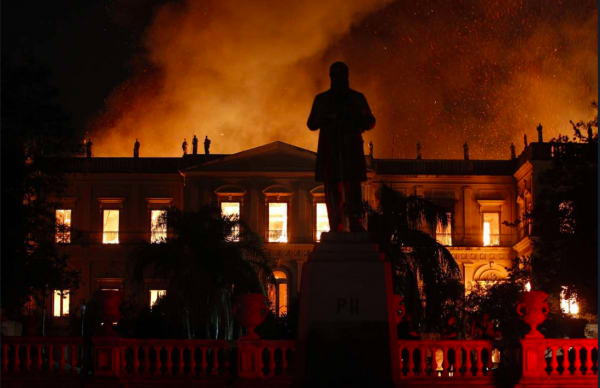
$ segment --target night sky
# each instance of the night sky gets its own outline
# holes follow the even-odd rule
[[[14,57],[30,56],[49,66],[63,106],[82,135],[87,132],[94,140],[96,156],[129,156],[136,137],[142,144],[142,156],[178,156],[183,138],[210,136],[215,154],[234,152],[278,140],[315,150],[317,137],[304,126],[315,94],[328,88],[327,68],[334,60],[344,60],[350,67],[351,86],[365,94],[379,123],[365,138],[374,141],[376,157],[415,158],[415,142],[421,141],[424,158],[462,158],[462,143],[468,141],[472,159],[508,158],[511,141],[520,153],[525,132],[531,141],[537,138],[535,127],[542,122],[546,140],[560,133],[569,133],[569,122],[592,117],[590,102],[597,99],[597,1],[475,1],[381,1],[371,0],[315,2],[279,1],[100,1],[12,1],[3,3],[3,55]]]

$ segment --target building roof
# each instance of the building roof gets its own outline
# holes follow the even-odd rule
[[[514,173],[516,165],[514,160],[426,160],[422,159],[418,160],[414,159],[374,159],[373,169],[380,175],[482,175],[501,176],[505,175],[510,176]]]

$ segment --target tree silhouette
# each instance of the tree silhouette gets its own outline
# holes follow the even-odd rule
[[[245,224],[235,217],[223,215],[218,207],[206,205],[196,212],[184,212],[172,206],[161,216],[159,224],[167,227],[167,237],[162,244],[145,244],[132,258],[133,278],[139,285],[147,278],[159,279],[167,282],[166,295],[163,299],[163,306],[173,320],[183,327],[187,338],[220,338],[231,339],[233,335],[232,301],[235,295],[246,293],[266,293],[262,282],[267,281],[272,275],[269,260],[263,247],[262,239]],[[233,238],[238,232],[239,238]]]
[[[444,314],[454,310],[456,302],[464,297],[464,289],[460,283],[461,276],[460,269],[449,251],[425,230],[434,231],[438,223],[447,228],[449,220],[445,209],[423,198],[414,195],[406,196],[383,183],[375,194],[378,202],[377,207],[367,206],[368,230],[379,244],[380,250],[386,254],[386,259],[392,263],[393,277],[395,292],[404,296],[407,310],[412,313],[416,321],[423,321],[427,330],[438,329],[441,325]]]

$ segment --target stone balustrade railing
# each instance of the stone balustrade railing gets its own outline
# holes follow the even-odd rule
[[[524,358],[523,367],[523,380],[538,380],[542,378],[551,378],[557,381],[571,381],[575,384],[581,384],[587,381],[597,382],[598,364],[598,339],[525,339],[521,340]]]
[[[82,338],[76,337],[2,337],[2,373],[18,373],[39,372],[51,374],[58,373],[79,373],[81,368],[82,344]]]
[[[83,366],[96,376],[111,376],[124,383],[150,381],[158,378],[162,381],[186,381],[190,379],[227,380],[238,379],[291,381],[295,341],[273,340],[191,340],[129,339],[113,337],[96,337],[91,344],[92,356],[87,362],[81,337],[2,337],[2,377],[7,377],[32,375],[61,376],[79,376]],[[542,380],[556,382],[556,386],[597,386],[598,344],[596,339],[562,339],[526,338],[521,340],[521,347],[506,347],[502,341],[470,340],[400,340],[398,344],[401,376],[409,385],[440,382],[468,385],[475,381],[480,385],[497,386],[499,379],[514,375],[511,385],[521,387],[534,386]]]
[[[425,379],[429,378],[436,379],[441,378],[466,379],[476,377],[491,377],[494,371],[502,368],[501,355],[504,350],[500,344],[493,341],[479,340],[399,340],[401,379]]]

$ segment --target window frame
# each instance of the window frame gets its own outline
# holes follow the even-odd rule
[[[501,218],[502,212],[494,210],[481,210],[481,236],[482,246],[487,247],[492,247],[501,246],[501,229],[502,225]],[[484,232],[484,226],[485,222],[484,220],[485,214],[498,214],[498,235],[497,233],[498,243],[494,244],[485,245]],[[495,234],[490,233],[490,242],[492,241],[492,237]]]
[[[276,317],[281,317],[282,312],[281,309],[280,297],[281,299],[280,290],[280,285],[285,284],[286,289],[285,311],[286,315],[289,310],[289,302],[290,282],[290,278],[288,273],[285,269],[278,268],[272,271],[275,272],[280,272],[284,274],[285,278],[281,279],[275,278],[275,284],[269,283],[268,288],[274,287],[275,293],[275,300],[271,310]]]
[[[62,206],[55,209],[55,225],[56,231],[55,229],[54,243],[63,245],[72,244],[73,216],[73,208],[69,207]],[[68,232],[63,232],[68,235],[68,241],[59,241],[58,220],[57,213],[60,211],[70,211],[70,218],[69,216],[70,223],[68,227],[69,228]]]
[[[97,198],[100,203],[99,208],[100,217],[99,221],[100,231],[100,237],[99,242],[104,246],[119,245],[123,242],[121,238],[122,237],[123,221],[123,204],[125,200],[124,198]],[[105,243],[104,240],[105,233],[104,226],[104,211],[119,211],[119,216],[118,231],[116,231],[117,235],[117,243]],[[107,231],[110,232],[115,232],[113,231]]]
[[[54,289],[52,292],[52,316],[55,318],[68,318],[70,314],[71,306],[71,299],[70,297],[72,293],[71,290],[60,290]],[[56,315],[55,303],[55,299],[58,295],[60,298],[60,310],[58,315]],[[67,313],[64,312],[65,298],[67,305]]]
[[[440,241],[438,239],[437,224],[434,233],[434,237],[437,242],[441,244],[448,247],[452,247],[454,242],[454,210],[452,209],[446,209],[446,211],[445,211],[449,218],[449,225],[450,233],[443,233],[443,235],[445,235],[449,234],[450,236],[450,244],[448,245],[444,244]]]

